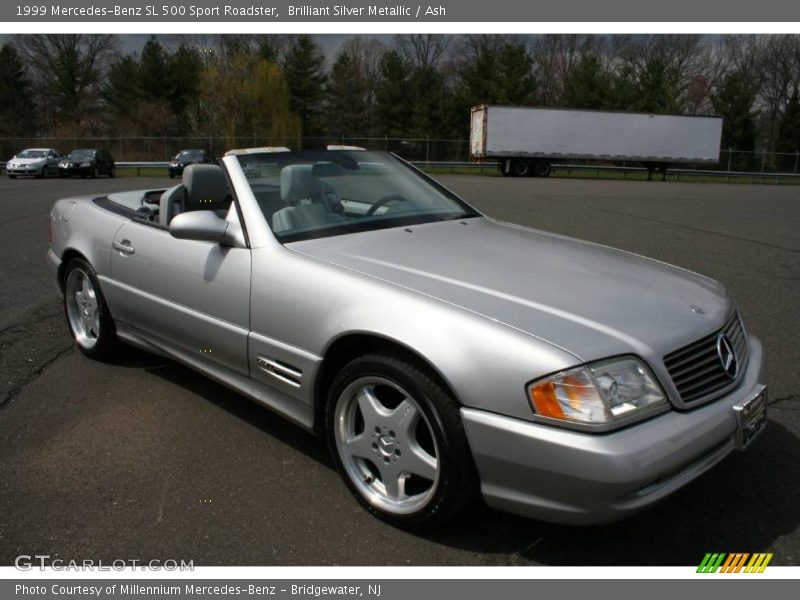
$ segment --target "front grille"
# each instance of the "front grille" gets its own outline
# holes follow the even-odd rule
[[[721,329],[664,357],[665,366],[683,402],[689,404],[705,399],[734,385],[736,380],[731,378],[725,371],[718,354],[717,345],[720,334],[725,334],[732,344],[739,367],[737,377],[746,369],[748,357],[748,348],[745,333],[738,313],[734,313]]]

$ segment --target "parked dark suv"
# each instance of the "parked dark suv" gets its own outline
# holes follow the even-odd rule
[[[181,176],[185,167],[191,164],[210,164],[216,162],[212,154],[203,149],[186,149],[180,151],[173,159],[170,164],[168,169],[170,178]]]
[[[75,175],[96,177],[100,175],[106,175],[110,177],[115,177],[116,171],[114,160],[110,152],[104,149],[75,149],[59,163],[58,168],[59,175],[61,178]]]

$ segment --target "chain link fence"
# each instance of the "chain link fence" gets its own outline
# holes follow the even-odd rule
[[[319,148],[330,144],[359,146],[371,150],[384,150],[393,152],[408,160],[417,161],[469,161],[469,141],[452,139],[383,137],[314,137],[270,138],[253,135],[233,137],[203,136],[183,137],[116,137],[0,138],[0,161],[4,161],[25,148],[38,147],[54,148],[65,153],[77,148],[103,148],[109,150],[117,161],[169,161],[182,149],[202,148],[217,156],[222,156],[228,149],[237,148],[272,146],[284,146],[292,149]]]
[[[0,162],[4,161],[23,149],[33,147],[51,147],[65,153],[77,148],[104,148],[110,151],[116,160],[121,162],[150,161],[169,161],[182,149],[203,148],[217,156],[232,148],[271,146],[284,146],[292,149],[317,148],[330,144],[359,146],[371,150],[384,150],[393,152],[410,161],[430,162],[469,161],[469,139],[442,139],[428,136],[424,137],[314,137],[270,138],[252,135],[233,137],[205,136],[181,137],[118,137],[0,138]],[[687,168],[708,169],[735,172],[799,174],[800,164],[800,151],[786,152],[747,151],[732,149],[721,149],[719,163],[688,165],[681,165]]]

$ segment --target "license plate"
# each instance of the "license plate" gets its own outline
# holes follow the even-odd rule
[[[745,450],[759,434],[763,431],[766,426],[767,420],[767,392],[765,386],[756,396],[745,402],[733,407],[737,419],[738,427],[736,437],[736,448],[740,450]]]

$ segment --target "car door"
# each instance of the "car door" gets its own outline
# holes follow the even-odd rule
[[[52,150],[47,153],[47,163],[50,173],[55,173],[57,169],[58,163],[62,157],[62,155],[56,151]]]
[[[124,224],[114,236],[111,263],[111,276],[115,290],[113,308],[114,318],[166,345],[189,360],[215,364],[244,375],[248,374],[247,357],[247,338],[249,329],[250,253],[249,248],[224,246],[218,243],[173,238],[167,228],[132,219]]]

